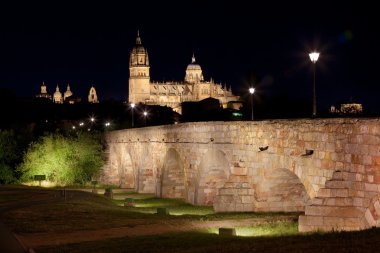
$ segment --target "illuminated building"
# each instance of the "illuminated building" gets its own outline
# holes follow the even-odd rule
[[[201,67],[196,61],[194,55],[193,55],[191,63],[187,66],[185,77],[183,82],[152,82],[150,79],[150,69],[148,53],[142,44],[141,39],[138,32],[136,40],[136,44],[131,51],[130,58],[130,69],[129,88],[129,98],[128,102],[134,104],[141,103],[149,105],[154,105],[167,106],[172,108],[181,114],[181,102],[198,101],[211,97],[219,100],[223,107],[226,108],[229,101],[238,101],[240,97],[233,95],[231,88],[227,89],[227,87],[217,83],[212,80],[205,82]]]

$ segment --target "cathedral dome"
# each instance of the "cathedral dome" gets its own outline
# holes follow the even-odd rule
[[[194,53],[192,57],[192,62],[187,66],[185,78],[185,82],[192,83],[196,83],[204,81],[202,70],[199,64],[196,63]]]
[[[62,103],[63,101],[62,94],[59,90],[59,86],[57,84],[56,91],[54,93],[53,97],[53,101],[56,103]]]
[[[187,70],[201,70],[201,66],[200,65],[196,63],[194,55],[192,57],[192,62],[187,66]]]
[[[130,64],[131,66],[135,66],[139,65],[148,66],[149,64],[148,52],[142,44],[141,39],[138,31],[136,39],[136,45],[132,48],[130,56]]]
[[[144,46],[140,45],[137,44],[132,50],[132,54],[146,54],[146,48],[145,50]]]

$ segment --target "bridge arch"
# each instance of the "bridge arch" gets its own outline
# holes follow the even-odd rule
[[[210,149],[203,155],[198,169],[197,186],[195,192],[195,204],[203,205],[207,205],[212,206],[218,193],[218,189],[222,188],[227,180],[230,174],[230,166],[225,154],[222,150]]]
[[[121,188],[135,188],[136,174],[133,165],[131,156],[127,149],[124,146],[120,155],[119,174],[120,182],[119,184]]]
[[[133,166],[132,159],[130,154],[124,145],[120,143],[110,145],[110,152],[108,164],[109,168],[108,183],[116,185],[122,188],[135,188],[135,174]]]
[[[184,169],[179,153],[175,149],[171,148],[166,152],[165,157],[163,161],[162,169],[161,184],[161,196],[167,198],[185,198],[186,196],[185,190],[186,186],[185,187],[186,178]]]
[[[310,196],[300,178],[294,173],[288,169],[284,168],[279,168],[275,169],[264,169],[261,174],[261,179],[258,183],[255,190],[256,210],[261,211],[288,212],[295,212],[304,211],[306,206],[310,201]]]

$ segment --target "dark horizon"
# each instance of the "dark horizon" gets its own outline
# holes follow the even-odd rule
[[[186,8],[171,0],[159,3],[154,2],[143,5],[129,2],[128,6],[85,4],[80,5],[62,4],[58,6],[6,6],[3,10],[0,38],[1,51],[0,64],[0,88],[11,88],[18,96],[32,97],[40,92],[40,85],[44,80],[51,95],[58,82],[62,93],[69,82],[74,95],[86,100],[91,85],[95,85],[100,101],[108,99],[128,100],[129,56],[139,29],[143,44],[148,49],[151,71],[151,81],[182,81],[193,52],[204,73],[206,81],[212,78],[217,82],[231,86],[235,94],[244,96],[249,86],[254,85],[256,89],[255,99],[257,103],[266,98],[284,97],[311,100],[312,76],[312,65],[307,54],[316,48],[322,54],[317,64],[317,98],[320,109],[340,102],[352,100],[363,104],[365,108],[380,113],[380,102],[376,96],[380,88],[376,85],[377,57],[376,47],[380,42],[375,29],[374,9],[364,4],[319,2],[316,6],[306,6],[301,0],[290,3],[269,3],[221,2],[217,4],[196,1]]]

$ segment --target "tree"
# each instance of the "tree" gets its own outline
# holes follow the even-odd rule
[[[14,182],[16,180],[15,176],[14,169],[17,163],[19,154],[14,132],[6,130],[0,130],[0,184],[5,182],[5,184]]]
[[[103,164],[102,155],[102,146],[100,140],[100,136],[96,134],[83,133],[79,133],[71,136],[65,136],[56,133],[47,135],[40,138],[40,140],[32,144],[24,156],[24,160],[19,169],[22,174],[22,181],[29,181],[33,179],[34,175],[46,175],[47,180],[60,185],[64,185],[76,183],[84,183],[88,181],[99,172]]]

